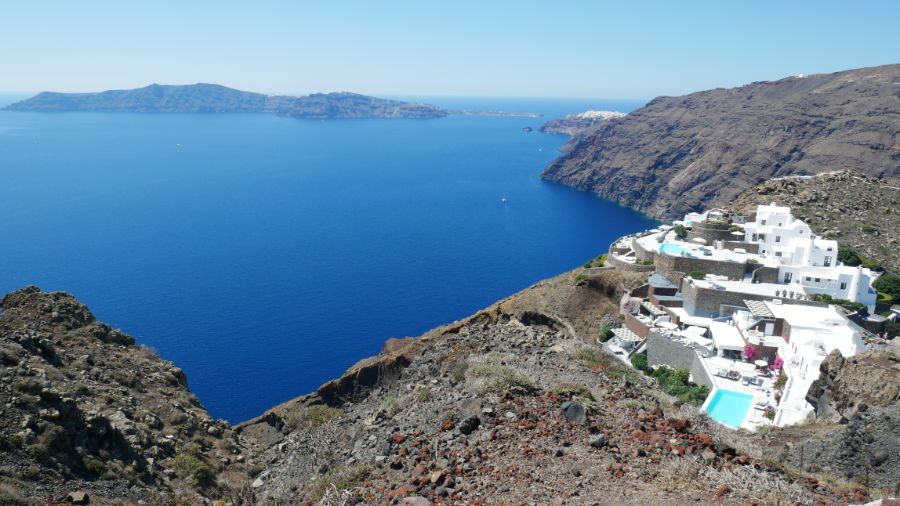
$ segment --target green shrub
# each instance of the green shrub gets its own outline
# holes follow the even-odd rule
[[[853,311],[863,311],[868,307],[863,304],[845,299],[836,299],[827,294],[814,294],[810,296],[810,300],[841,306]]]
[[[587,280],[588,279],[587,275],[583,273],[579,273],[574,277],[573,281],[576,285],[581,283]]]
[[[883,274],[873,283],[873,287],[877,290],[889,296],[894,300],[900,299],[900,277],[890,274]]]
[[[613,331],[613,326],[609,324],[603,324],[601,327],[598,338],[600,342],[606,342],[610,340],[614,336]]]
[[[176,473],[182,478],[190,481],[191,485],[197,488],[203,487],[211,483],[214,477],[214,473],[211,467],[207,464],[198,456],[188,452],[183,452],[176,455],[174,461]]]
[[[106,465],[101,461],[97,459],[90,457],[85,457],[83,460],[84,467],[90,474],[96,477],[102,476],[106,471]]]
[[[677,238],[682,240],[686,238],[688,233],[688,229],[683,225],[680,224],[675,226],[673,230],[674,230],[675,233]]]
[[[563,398],[580,398],[590,400],[594,400],[594,397],[590,391],[586,386],[570,383],[562,383],[552,388],[551,392]]]
[[[868,234],[874,233],[876,229],[870,224],[864,224],[862,227],[862,232]]]
[[[857,266],[861,264],[861,259],[857,252],[849,246],[843,245],[839,245],[837,257],[839,261],[845,265],[850,266]]]
[[[416,399],[420,402],[427,402],[430,398],[430,388],[427,386],[417,386],[415,390],[415,395]]]
[[[484,362],[469,367],[468,374],[476,384],[476,389],[483,393],[490,392],[499,393],[508,390],[522,390],[526,392],[532,392],[538,389],[529,376],[517,369],[496,363]]]
[[[341,491],[350,489],[365,481],[369,476],[371,471],[367,466],[358,465],[345,468],[341,468],[333,469],[316,481],[312,482],[311,489],[309,494],[312,502],[317,504],[330,489],[335,489]]]
[[[693,279],[700,280],[705,278],[705,274],[701,271],[697,270],[693,270],[688,273],[689,274],[687,275]]]
[[[738,225],[731,225],[728,230],[730,232],[734,232],[738,231],[743,232],[744,230],[744,228],[742,226]]]
[[[660,367],[653,370],[650,375],[656,379],[661,389],[668,394],[673,396],[686,403],[697,405],[701,405],[709,394],[709,390],[707,387],[694,384],[689,381],[689,370],[681,368],[675,369],[667,367]]]
[[[637,369],[645,372],[648,370],[648,366],[647,355],[644,353],[639,353],[632,356],[630,360],[632,365]]]
[[[607,254],[602,254],[590,260],[586,263],[584,265],[585,268],[590,268],[603,267],[608,256]]]

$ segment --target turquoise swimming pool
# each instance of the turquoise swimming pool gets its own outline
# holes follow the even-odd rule
[[[681,255],[685,250],[683,247],[678,244],[670,243],[662,243],[659,247],[659,252],[675,256]]]
[[[746,417],[754,397],[748,394],[733,391],[720,388],[716,390],[712,397],[707,404],[705,409],[709,416],[718,422],[734,428],[738,428]]]

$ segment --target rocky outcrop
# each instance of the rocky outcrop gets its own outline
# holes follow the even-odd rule
[[[414,119],[433,118],[446,116],[447,112],[427,104],[402,102],[346,92],[308,95],[299,97],[287,96],[272,96],[232,89],[221,85],[199,83],[191,85],[165,85],[153,84],[143,88],[128,90],[112,90],[96,93],[67,93],[43,92],[31,98],[10,105],[5,109],[14,111],[63,112],[89,111],[99,112],[162,113],[273,113],[289,117],[315,119],[390,118],[410,118]]]
[[[183,371],[144,348],[135,345],[132,337],[97,321],[88,309],[68,294],[43,292],[33,286],[7,295],[0,302],[0,495],[0,503],[60,500],[70,493],[85,493],[93,505],[116,501],[157,503],[170,502],[196,503],[206,497],[217,499],[232,496],[242,487],[241,469],[246,453],[225,422],[212,420],[189,389]]]
[[[900,410],[900,354],[890,351],[881,351],[865,353],[845,359],[838,351],[833,351],[821,365],[819,378],[811,385],[806,398],[816,409],[817,416],[846,422],[861,411],[880,408]]]
[[[759,82],[736,88],[705,91],[679,97],[660,97],[624,117],[604,122],[545,170],[543,178],[587,190],[657,218],[678,218],[686,212],[729,203],[740,192],[772,178],[795,174],[811,174],[851,168],[871,177],[900,177],[900,65],[888,65],[835,73],[786,78],[775,82]]]
[[[828,238],[835,239],[842,245],[850,247],[860,255],[874,260],[892,272],[900,272],[900,231],[897,226],[900,216],[900,179],[876,179],[855,171],[838,171],[818,175],[814,177],[791,177],[768,181],[743,192],[728,207],[738,212],[747,213],[755,211],[756,205],[774,202],[791,207],[793,214],[808,223],[812,229]]]

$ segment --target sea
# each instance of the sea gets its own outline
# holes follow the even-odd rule
[[[558,154],[567,137],[537,132],[542,121],[589,109],[630,111],[643,104],[639,101],[449,97],[402,97],[419,99],[450,109],[525,111],[543,114],[541,118],[502,116],[457,116],[428,120],[300,120],[261,114],[206,115],[0,112],[0,293],[31,285],[69,292],[89,306],[98,319],[119,328],[185,370],[189,385],[213,417],[239,422],[261,414],[265,409],[313,390],[364,357],[376,354],[388,337],[413,336],[468,315],[534,283],[573,268],[604,251],[615,237],[654,226],[653,220],[593,195],[541,180],[540,173]],[[2,94],[0,106],[26,97]]]

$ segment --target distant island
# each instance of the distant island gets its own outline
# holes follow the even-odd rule
[[[10,105],[4,110],[15,111],[48,112],[112,112],[135,113],[270,113],[293,118],[320,119],[406,118],[417,119],[438,118],[447,116],[448,112],[433,105],[385,99],[347,92],[313,94],[299,97],[268,95],[238,90],[215,84],[198,83],[190,85],[168,85],[152,84],[142,88],[126,90],[114,90],[91,93],[69,93],[43,92],[31,98]]]

